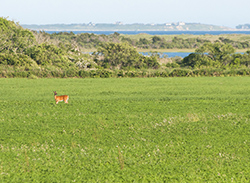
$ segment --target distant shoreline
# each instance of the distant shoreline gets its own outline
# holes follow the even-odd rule
[[[233,28],[224,26],[208,24],[197,23],[175,22],[170,23],[152,24],[137,23],[129,24],[123,24],[122,22],[108,23],[96,23],[90,22],[88,23],[63,24],[22,24],[20,25],[24,28],[26,28],[31,30],[40,31],[44,31],[49,32],[47,31],[64,32],[70,32],[70,31],[74,32],[79,31],[92,32],[96,31],[97,32],[105,31],[120,32],[124,32],[124,31],[128,32],[159,31],[163,31],[167,32],[176,31],[176,32],[181,31],[188,31],[186,32],[193,31],[206,31],[210,32],[215,31],[240,31],[238,32],[250,31],[250,26],[247,25],[249,24],[238,26]]]
[[[50,34],[55,33],[64,32],[68,32],[68,33],[72,32],[75,34],[88,33],[99,34],[103,34],[107,35],[112,34],[116,32],[120,34],[135,35],[140,34],[159,35],[180,35],[184,34],[197,35],[204,35],[209,34],[213,35],[232,34],[250,34],[250,30],[244,31],[243,30],[239,31],[238,30],[236,31],[230,30],[232,31],[225,30],[227,31],[200,31],[202,30],[198,31],[131,31],[133,30],[125,31],[116,30],[110,31],[100,31],[86,30],[82,31],[76,30],[78,31],[70,30],[57,30],[53,31],[49,30],[42,30]]]
[[[87,24],[83,23],[84,24],[46,24],[42,25],[32,24],[22,24],[21,26],[29,29],[39,31],[39,30],[50,31],[235,31],[242,30],[244,29],[239,29],[222,26],[204,24],[196,23],[192,23],[178,22],[174,23],[156,24],[143,24],[139,23],[131,24],[123,24],[120,22],[114,23],[116,24],[101,23],[97,23],[97,24],[91,22]]]

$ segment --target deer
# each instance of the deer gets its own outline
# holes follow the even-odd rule
[[[54,92],[54,97],[57,105],[59,103],[57,102],[64,101],[66,103],[68,103],[69,96],[67,95],[65,95],[57,96],[57,92],[56,91],[52,91]]]

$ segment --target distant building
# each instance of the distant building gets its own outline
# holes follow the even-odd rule
[[[185,25],[185,22],[178,22],[178,25],[181,26]]]
[[[177,26],[181,26],[185,25],[185,22],[176,22],[178,23],[173,23],[170,25]]]
[[[119,21],[114,23],[116,25],[123,25],[123,23]]]
[[[243,25],[239,25],[235,27],[238,29],[250,29],[250,24],[245,24]]]
[[[95,23],[90,22],[89,21],[88,26],[95,26]]]

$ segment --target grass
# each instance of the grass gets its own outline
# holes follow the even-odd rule
[[[170,49],[143,49],[137,48],[137,51],[140,52],[157,52],[161,53],[166,52],[191,52],[191,53],[195,52],[196,49],[180,49],[176,48]],[[97,49],[93,49],[95,48],[86,50],[84,48],[84,53],[90,53],[96,51],[97,51]],[[249,51],[249,49],[237,49],[234,51],[238,52],[242,52],[243,53],[247,51]]]
[[[204,35],[198,35],[186,34],[182,34],[180,35],[157,35],[159,37],[163,38],[167,41],[172,41],[172,40],[174,37],[186,39],[193,38],[199,38],[203,40],[208,40],[212,42],[219,40],[220,37],[226,38],[235,41],[243,42],[248,41],[250,41],[250,35],[246,34],[230,34],[212,35],[208,34]],[[176,48],[172,49],[139,49],[138,47],[137,51],[140,52],[147,52],[151,51],[164,52],[195,52],[195,49],[180,49]],[[151,39],[156,35],[145,34],[140,34],[132,35],[122,34],[123,37],[138,41],[141,38]],[[87,53],[96,51],[98,49],[93,48],[91,49],[84,49],[84,53],[85,51]],[[249,50],[250,49],[236,49],[236,52],[245,52]]]
[[[250,164],[250,156],[249,152],[250,140],[249,121],[250,77],[203,77],[199,78],[161,78],[83,79],[0,79],[0,125],[1,129],[0,144],[0,182],[124,182],[237,182],[249,182],[250,176],[249,170]],[[56,105],[53,96],[53,90],[57,91],[58,95],[69,94],[69,104],[60,103]]]
[[[140,52],[157,52],[161,53],[166,52],[191,52],[191,53],[195,52],[196,49],[180,49],[176,48],[170,49],[143,49],[137,48],[137,51]],[[85,50],[84,48],[84,52],[86,53],[90,53],[98,50],[96,49],[92,48],[94,49],[89,49]],[[250,49],[238,49],[234,50],[237,52],[241,52],[243,53],[249,50]]]
[[[163,38],[167,41],[172,41],[172,40],[174,37],[186,39],[193,38],[199,38],[203,40],[208,40],[212,42],[219,40],[220,37],[226,38],[235,41],[239,41],[241,42],[250,41],[250,35],[244,34],[229,34],[213,35],[209,34],[203,35],[182,34],[180,35],[157,35],[159,37]],[[173,49],[137,49],[138,51],[143,52],[155,51],[160,52],[195,52],[195,49],[179,49],[175,48]],[[141,38],[151,39],[156,35],[143,34],[138,34],[136,35],[122,35],[126,38],[129,38],[137,41]],[[245,52],[249,50],[250,49],[236,49],[236,52]]]
[[[250,41],[250,35],[246,34],[227,34],[213,35],[209,34],[203,35],[183,34],[179,35],[157,35],[159,37],[163,38],[167,41],[172,41],[172,40],[174,37],[186,39],[193,38],[198,38],[206,40],[210,40],[212,42],[219,40],[220,37],[222,37],[235,41]],[[151,39],[151,38],[155,36],[156,35],[145,34],[137,34],[135,35],[121,35],[124,36],[126,38],[128,38],[133,39],[138,41],[141,38]]]

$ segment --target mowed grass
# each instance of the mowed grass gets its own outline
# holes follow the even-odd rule
[[[87,79],[0,79],[0,182],[165,182],[250,182],[250,102],[250,77],[201,77],[199,78],[137,78]],[[58,95],[69,94],[69,105],[62,102],[56,105],[53,94],[56,89]]]

